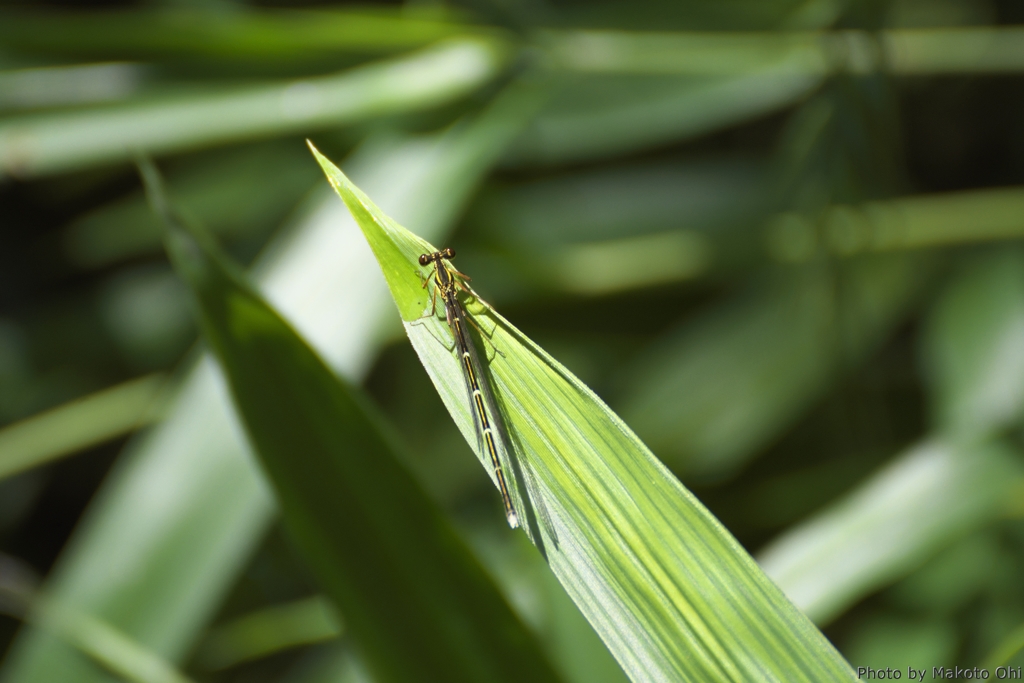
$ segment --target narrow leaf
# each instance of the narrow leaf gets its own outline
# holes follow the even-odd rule
[[[809,267],[752,287],[681,326],[679,330],[654,343],[624,374],[625,393],[621,410],[664,461],[699,477],[720,478],[737,469],[797,418],[843,368],[860,363],[907,311],[922,290],[930,270],[927,261],[891,256],[862,259],[833,270]]]
[[[149,375],[109,388],[7,426],[0,429],[0,479],[128,433],[146,425],[159,416],[163,407],[161,392],[166,379],[159,375]]]
[[[178,661],[188,652],[261,537],[274,512],[271,497],[245,446],[222,379],[211,359],[206,356],[189,370],[169,416],[151,433],[131,444],[99,491],[47,581],[46,591],[64,604],[107,621],[168,660]],[[326,186],[268,249],[255,268],[263,290],[339,373],[356,378],[366,371],[377,348],[379,323],[390,298],[357,226]],[[355,151],[348,161],[357,177],[397,215],[407,216],[428,234],[442,234],[466,192],[450,192],[451,187],[471,188],[517,128],[515,118],[500,112],[438,135],[379,138]],[[105,676],[70,648],[41,629],[22,629],[4,662],[3,677],[13,683],[102,682]]]
[[[816,221],[789,211],[778,215],[770,222],[766,236],[768,250],[781,261],[797,262],[813,260],[821,250],[843,257],[857,256],[864,253],[928,249],[1015,239],[1024,234],[1024,189],[1012,187],[902,197],[889,200],[863,202],[859,205],[836,205],[828,207]]]
[[[390,112],[408,111],[438,105],[462,96],[491,79],[500,63],[500,51],[494,43],[476,39],[450,41],[403,57],[360,66],[337,74],[272,85],[250,87],[233,92],[182,96],[159,102],[135,102],[100,110],[23,117],[0,123],[0,174],[27,177],[63,172],[96,164],[126,161],[139,150],[155,154],[260,137],[341,125]]]
[[[169,663],[107,623],[83,613],[64,609],[55,603],[43,604],[43,613],[48,627],[55,629],[60,637],[72,643],[83,652],[105,668],[115,673],[121,678],[132,683],[192,683],[190,679],[179,672]]]
[[[343,615],[350,632],[381,681],[559,681],[541,650],[444,517],[403,464],[385,425],[356,390],[334,376],[324,362],[224,259],[205,233],[185,230],[163,201],[154,168],[142,167],[148,190],[168,224],[167,243],[173,263],[197,295],[204,336],[221,364],[254,449],[274,489],[285,524],[310,567]]]
[[[1000,443],[983,443],[993,432],[1018,418],[1021,408],[1021,363],[1019,349],[1024,308],[1020,289],[1024,276],[1020,253],[1010,252],[987,257],[954,281],[942,297],[929,324],[925,344],[936,395],[936,422],[942,435],[913,446],[855,490],[774,541],[760,555],[764,568],[810,616],[820,623],[828,622],[857,600],[912,570],[944,545],[991,522],[1001,513],[1024,475],[1018,455]]]
[[[769,67],[744,75],[708,78],[661,76],[653,78],[566,77],[558,95],[510,150],[507,161],[512,165],[562,164],[619,155],[705,134],[751,120],[791,104],[820,84],[820,77]]]
[[[213,233],[233,238],[264,233],[271,227],[279,225],[283,216],[290,212],[313,184],[307,158],[302,149],[290,142],[246,146],[240,150],[220,154],[213,161],[197,164],[169,177],[181,205],[192,215],[197,215]],[[83,268],[99,268],[162,250],[162,227],[140,191],[102,206],[73,221],[63,232],[62,239],[65,253],[72,262]]]
[[[734,539],[595,395],[555,361],[480,301],[466,300],[471,316],[495,350],[487,368],[516,452],[510,464],[524,525],[563,585],[634,681],[776,680],[795,681],[850,680],[853,672],[828,642],[761,571]],[[429,293],[421,286],[428,273],[418,265],[418,255],[435,249],[388,218],[326,158],[314,151],[327,176],[356,219],[380,263],[411,340],[446,405],[471,445],[477,444],[458,362],[445,343],[449,331],[437,317],[422,318],[429,310]]]
[[[322,596],[314,596],[289,603],[271,606],[237,618],[212,630],[200,645],[197,658],[203,667],[210,670],[224,669],[240,663],[264,657],[286,649],[337,638],[342,632],[342,626],[330,602]]]
[[[31,569],[12,558],[0,555],[0,613],[37,624],[93,661],[92,670],[99,670],[95,665],[115,673],[123,680],[133,683],[191,683],[190,679],[181,673],[171,664],[109,623],[81,612],[39,592],[37,588],[38,580]]]
[[[913,570],[939,549],[961,536],[993,521],[1004,509],[1007,499],[1021,481],[1022,470],[1015,454],[999,443],[968,446],[931,440],[913,446],[863,484],[810,519],[780,536],[758,555],[762,565],[802,610],[818,623],[827,623],[857,600]]]
[[[449,19],[442,12],[418,12],[412,8],[391,8],[323,10],[295,10],[247,8],[226,13],[213,6],[186,7],[178,5],[109,10],[73,11],[6,11],[0,20],[0,41],[11,50],[56,53],[78,61],[84,58],[108,59],[113,55],[138,59],[178,57],[213,57],[223,60],[315,63],[337,58],[339,54],[379,54],[418,47],[469,32],[473,29]]]
[[[874,37],[862,31],[800,32],[629,32],[605,30],[546,32],[554,63],[564,68],[607,73],[668,73],[698,75],[749,73],[767,65],[784,68],[794,73],[823,75],[842,71],[862,73],[883,68],[896,75],[919,75],[1016,72],[1024,70],[1024,30],[1018,27],[951,27],[879,31]]]
[[[952,281],[938,302],[930,318],[924,342],[925,357],[933,389],[936,424],[940,429],[960,435],[986,435],[1015,423],[1024,411],[1024,252],[1018,249],[1005,249],[981,259]]]

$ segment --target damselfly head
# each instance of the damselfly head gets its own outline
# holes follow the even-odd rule
[[[422,254],[420,255],[418,261],[421,266],[425,266],[443,259],[449,260],[455,257],[456,253],[454,249],[448,247],[437,252]]]

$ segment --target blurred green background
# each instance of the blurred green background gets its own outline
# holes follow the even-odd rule
[[[141,150],[156,158],[179,205],[213,230],[272,300],[339,373],[362,383],[414,454],[411,465],[465,533],[525,621],[539,633],[568,681],[622,681],[625,677],[525,539],[508,531],[496,497],[406,341],[361,237],[304,146],[309,137],[398,222],[460,253],[457,264],[487,300],[598,392],[727,527],[856,667],[1024,666],[1024,243],[1024,6],[1013,0],[702,0],[668,1],[468,0],[348,4],[153,0],[141,3],[0,3],[0,425],[0,681],[111,680],[96,651],[149,661],[159,680],[312,682],[369,680],[334,614],[276,524],[274,510],[197,342],[186,288],[171,271],[131,160]],[[61,600],[116,628],[122,640],[86,642],[22,628],[21,616],[39,582]]]

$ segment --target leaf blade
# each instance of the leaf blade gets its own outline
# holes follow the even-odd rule
[[[441,43],[409,55],[361,66],[336,74],[287,83],[249,87],[226,93],[179,96],[165,102],[137,101],[102,110],[20,117],[0,123],[0,172],[21,177],[37,177],[101,164],[127,161],[139,150],[157,154],[271,135],[277,135],[351,123],[387,112],[407,111],[438,105],[467,94],[490,79],[499,67],[501,49],[497,43],[472,38]]]
[[[720,524],[685,490],[599,398],[490,308],[478,303],[469,310],[504,355],[488,366],[510,432],[519,445],[520,466],[533,485],[516,478],[535,509],[546,508],[551,524],[531,522],[534,539],[557,576],[633,680],[850,680],[852,671],[808,620],[794,608]],[[472,446],[475,442],[456,359],[446,350],[438,351],[444,330],[438,319],[417,320],[428,307],[415,255],[434,249],[390,220],[327,159],[313,151],[329,179],[350,209],[380,260],[413,344],[453,416]]]
[[[167,237],[172,260],[191,286],[199,302],[204,334],[219,359],[256,452],[277,494],[284,521],[309,565],[343,614],[347,625],[381,681],[443,680],[460,681],[559,681],[540,649],[437,508],[406,469],[384,425],[359,393],[334,375],[309,346],[249,286],[202,235],[172,228]],[[151,171],[146,181],[150,192],[159,192]]]
[[[0,429],[0,479],[128,433],[157,419],[163,407],[162,391],[166,380],[162,375],[147,375],[89,395]]]
[[[273,516],[273,502],[245,446],[222,379],[208,356],[190,368],[177,400],[163,423],[129,447],[88,510],[85,519],[47,582],[47,590],[63,603],[103,619],[172,662],[182,658],[248,558]],[[379,342],[376,336],[384,310],[391,307],[382,282],[377,293],[369,250],[344,207],[325,188],[295,225],[271,246],[256,267],[262,289],[342,375],[358,377],[365,373]],[[369,141],[349,158],[353,174],[397,215],[410,217],[425,234],[442,235],[469,190],[494,159],[520,123],[501,114],[497,118],[485,116],[467,126],[436,135],[394,137]],[[23,629],[4,664],[3,675],[19,683],[47,683],[54,680],[103,681],[101,672],[43,629]],[[117,575],[108,571],[111,564],[123,568]],[[162,496],[148,495],[157,488]]]

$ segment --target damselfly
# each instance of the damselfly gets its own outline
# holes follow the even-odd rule
[[[511,498],[499,455],[499,445],[507,453],[511,452],[504,440],[506,434],[488,378],[467,328],[468,319],[456,291],[471,292],[462,282],[466,277],[451,266],[450,261],[455,255],[454,249],[447,248],[440,251],[421,255],[418,260],[421,266],[434,265],[433,280],[435,288],[431,298],[430,315],[434,314],[436,298],[439,294],[445,309],[446,320],[452,334],[469,395],[477,434],[488,454],[493,468],[509,525],[515,529],[519,524],[519,519]],[[425,288],[430,282],[429,278],[423,282]]]

